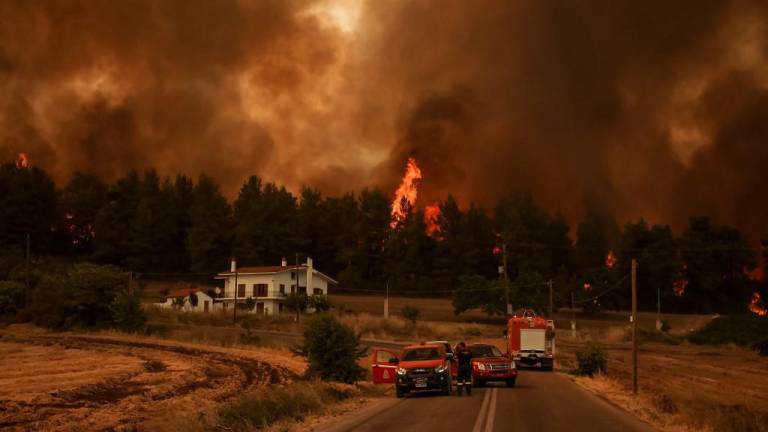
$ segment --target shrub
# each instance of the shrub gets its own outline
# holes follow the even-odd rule
[[[595,343],[590,343],[576,352],[577,364],[578,364],[576,373],[580,375],[584,375],[592,377],[595,373],[603,373],[606,371],[607,355],[602,345]]]
[[[146,323],[147,319],[141,307],[139,296],[122,289],[116,296],[111,306],[112,318],[115,328],[125,331],[135,332],[143,329]]]
[[[0,316],[13,316],[23,307],[25,296],[25,285],[19,282],[11,281],[0,281]]]
[[[275,387],[266,392],[250,394],[228,403],[218,409],[216,430],[248,431],[265,428],[281,420],[287,419],[302,420],[306,415],[321,411],[325,405],[348,399],[359,393],[356,389],[343,387],[326,383],[299,382],[287,387]]]
[[[104,327],[112,325],[113,321],[111,306],[118,292],[126,287],[127,279],[118,268],[111,266],[103,266],[87,263],[74,264],[64,275],[58,274],[44,275],[33,292],[32,299],[29,309],[30,315],[35,323],[52,328],[69,328],[74,326],[91,327]]]
[[[308,306],[308,298],[306,294],[294,293],[289,293],[285,298],[283,302],[286,309],[290,311],[295,313],[296,321],[298,322],[300,318],[301,313],[305,312]]]
[[[359,337],[352,328],[340,323],[331,313],[323,313],[312,319],[308,324],[304,334],[304,340],[302,345],[294,349],[294,352],[307,358],[309,365],[306,375],[324,380],[330,380],[351,383],[355,382],[363,377],[365,370],[357,364],[357,360],[365,355],[366,350],[359,347]]]
[[[327,297],[328,296],[315,294],[310,297],[309,300],[310,306],[317,312],[325,312],[331,309],[331,304]]]
[[[688,337],[691,342],[698,344],[705,344],[718,345],[732,343],[743,346],[750,346],[765,339],[765,335],[768,334],[768,316],[746,315],[733,315],[729,316],[723,316],[713,319],[704,327],[694,332]]]
[[[420,310],[417,308],[410,305],[406,305],[401,309],[401,313],[404,319],[409,322],[413,326],[415,326],[418,318],[420,314]]]

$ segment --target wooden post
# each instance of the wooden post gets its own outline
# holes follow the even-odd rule
[[[386,294],[384,304],[384,318],[388,318],[389,316],[389,285],[387,281],[386,288]]]
[[[637,306],[637,288],[636,283],[637,263],[636,259],[632,259],[631,264],[631,280],[632,302],[632,386],[633,394],[638,394],[638,352],[637,329],[638,325]]]
[[[25,288],[24,303],[26,307],[29,304],[30,290],[29,271],[30,273],[30,235],[28,232],[26,235],[26,245],[25,268]]]

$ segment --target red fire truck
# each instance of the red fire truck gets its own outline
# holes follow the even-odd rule
[[[516,315],[509,319],[507,327],[507,337],[508,349],[517,365],[533,366],[537,365],[544,370],[552,370],[555,356],[555,328],[553,320],[548,320],[535,314],[532,310],[526,310],[521,317]]]

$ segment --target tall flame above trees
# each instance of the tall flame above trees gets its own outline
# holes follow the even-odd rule
[[[613,251],[609,249],[608,255],[607,253],[605,264],[607,268],[613,268],[616,264],[618,260],[617,259]]]
[[[16,162],[16,166],[21,169],[28,168],[29,166],[29,160],[25,152],[20,152],[18,155]]]
[[[407,207],[415,205],[418,193],[418,182],[422,177],[421,171],[414,157],[410,157],[407,162],[405,172],[401,181],[400,185],[396,191],[392,206],[390,227],[395,228],[397,224],[405,219],[407,212]]]

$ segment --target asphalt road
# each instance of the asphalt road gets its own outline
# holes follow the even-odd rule
[[[516,388],[506,388],[500,384],[474,389],[471,397],[446,396],[419,394],[400,399],[391,398],[379,402],[368,409],[343,417],[318,430],[325,432],[366,431],[377,432],[391,431],[396,432],[464,431],[483,432],[522,430],[529,431],[652,431],[650,427],[627,413],[579,387],[565,376],[557,373],[525,370],[520,372]]]

